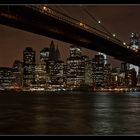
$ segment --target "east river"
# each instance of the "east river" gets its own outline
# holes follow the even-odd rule
[[[140,93],[136,92],[132,93],[98,93],[68,92],[42,93],[44,92],[32,93],[20,92],[16,93],[10,92],[0,92],[0,135],[140,135]]]

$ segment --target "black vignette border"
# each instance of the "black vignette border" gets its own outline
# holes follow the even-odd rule
[[[140,1],[136,0],[132,0],[134,1],[130,0],[129,1],[127,0],[122,0],[124,1],[120,0],[112,0],[114,1],[108,0],[0,0],[0,4],[140,4]]]

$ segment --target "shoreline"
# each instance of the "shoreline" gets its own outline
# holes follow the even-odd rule
[[[79,93],[77,92],[86,93],[84,92],[89,93],[115,93],[113,92],[118,93],[127,93],[134,92],[132,93],[139,92],[140,92],[140,89],[134,89],[136,88],[129,90],[122,89],[118,90],[112,89],[106,90],[108,89],[100,90],[81,90],[83,89],[79,90],[80,89],[76,90],[78,89],[74,90],[57,90],[53,91],[47,90],[13,90],[15,89],[10,90],[8,89],[4,90],[0,90],[0,93],[7,92],[11,92],[14,93],[12,92],[18,93],[22,93],[20,92],[25,93],[55,93],[53,94],[58,93],[66,93],[64,94],[71,93]]]

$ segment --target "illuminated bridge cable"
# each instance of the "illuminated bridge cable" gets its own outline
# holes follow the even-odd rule
[[[55,9],[51,8],[49,8],[55,12],[60,14],[68,18],[69,19],[70,19],[76,22],[77,23],[79,23],[82,22],[77,19],[70,16],[65,13],[61,12],[63,10],[59,11]],[[98,30],[98,29],[91,26],[87,24],[84,24],[91,29],[92,29],[100,33],[107,35],[106,33],[100,30]]]
[[[98,36],[102,36],[103,38],[107,38],[104,36],[108,36],[108,34],[107,33],[102,31],[87,24],[84,24],[89,28],[87,29],[86,29],[82,27],[79,25],[80,21],[75,18],[72,17],[67,15],[68,14],[63,13],[59,11],[49,7],[49,10],[53,11],[52,17],[53,16],[54,16],[58,18],[60,18],[65,21],[70,23],[71,24],[78,26],[81,28],[82,28],[91,32],[93,32],[94,29],[94,34],[95,32]],[[45,13],[46,12],[42,11],[42,7],[41,5],[41,7],[35,6],[31,5],[33,6],[28,6],[30,5],[26,6],[29,7],[38,11],[41,12]],[[111,38],[113,42],[113,40],[118,42],[118,41],[115,37],[114,39],[112,35],[110,38],[110,40]],[[46,8],[44,8],[43,6],[44,9],[48,9]],[[46,13],[47,14],[47,11]]]
[[[99,21],[87,10],[83,7],[82,6],[82,10],[84,10],[97,24],[98,22],[98,24],[101,28],[105,29],[104,30],[109,36],[110,37],[112,38],[113,35],[115,37],[115,34],[112,34],[107,28],[102,25],[104,24],[99,24],[101,22]],[[120,43],[122,43],[124,42],[116,38],[114,38],[114,39]]]
[[[59,8],[61,8],[63,12],[69,16],[70,16],[69,12],[62,7]]]
[[[93,29],[101,33],[106,34],[105,32],[98,29],[85,23],[83,20],[83,17],[81,21],[79,21],[79,22],[83,21],[81,22],[86,25],[92,29]],[[64,8],[63,9],[66,11]],[[67,13],[68,13],[68,12],[67,11]],[[69,13],[69,15],[70,15],[70,14]]]
[[[66,14],[66,13],[60,6],[57,5],[52,7],[55,7],[56,10],[63,13],[67,15],[69,14]]]
[[[67,15],[67,14],[64,13],[52,8],[51,9],[49,5],[49,7],[47,6],[49,9],[58,14],[59,14],[60,17],[60,15],[66,18],[72,23],[73,20],[75,25],[77,25],[75,24],[79,25],[80,21],[75,18],[72,17]],[[100,30],[98,30],[98,29],[86,24],[86,26],[90,28],[90,29],[94,29],[93,30],[98,32],[99,33],[106,35],[108,35],[106,33]],[[43,7],[33,6],[27,6],[33,8],[34,9],[35,8],[37,10],[42,11],[41,8]],[[65,20],[67,19],[62,19]],[[56,14],[55,16],[57,16]],[[45,6],[46,8],[46,5]],[[71,20],[72,20],[72,21],[71,22]]]
[[[126,46],[127,46],[126,43],[115,37],[116,35],[111,33],[105,26],[102,25],[104,24],[100,24],[101,22],[96,19],[86,8],[82,7],[82,11],[83,9],[93,20],[99,24],[99,26],[103,28],[105,32],[106,32],[110,35],[108,36],[112,38],[112,36],[116,38],[113,38],[120,43]]]
[[[111,33],[108,29],[103,26],[103,24],[99,24],[102,22],[100,21],[99,21],[87,10],[83,7],[81,5],[82,10],[87,14],[88,14],[88,17],[89,15],[92,19],[93,21],[94,19],[95,23],[98,23],[96,24],[104,30],[100,30],[100,32],[104,33],[104,35],[106,35],[108,39],[110,38],[117,41],[118,42],[122,44],[122,41],[116,38],[113,38],[117,35]],[[90,25],[90,27],[91,27],[91,26]]]
[[[103,25],[99,24],[98,20],[93,16],[92,19],[96,20],[94,21],[98,23],[99,27],[103,28],[105,30],[100,30],[90,25],[83,23],[84,24],[91,29],[95,30],[93,31],[97,31],[97,32],[102,34],[103,35],[109,36],[109,38],[110,38],[117,41],[118,42],[122,44],[123,42],[116,38],[114,38],[111,32],[108,32],[110,31],[106,29]],[[79,22],[81,22],[80,20]],[[82,8],[82,10],[83,10],[83,9]],[[88,12],[88,11],[87,10],[87,12]],[[89,14],[90,14],[90,13],[89,12]]]
[[[82,7],[83,11],[85,11],[93,20],[99,24],[100,27],[102,27],[108,34],[112,36],[112,33],[106,28],[101,24],[98,23],[100,23],[100,21],[99,21],[87,10],[85,9],[87,8]]]
[[[63,8],[59,6],[55,6],[56,11],[60,12],[62,14],[69,19],[72,18],[70,15],[71,14],[67,14],[69,13]],[[74,17],[72,20],[76,21],[75,20]],[[53,9],[53,8],[52,7],[52,9]]]

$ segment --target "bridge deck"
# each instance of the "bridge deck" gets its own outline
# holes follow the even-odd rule
[[[60,19],[58,19],[58,17],[51,16],[51,15],[40,12],[37,10],[27,6],[17,6],[12,5],[8,6],[0,6],[0,23],[6,25],[24,30],[34,33],[49,37],[69,43],[77,45],[93,50],[102,52],[115,58],[119,60],[125,61],[132,64],[140,66],[140,51],[136,52],[128,48],[120,42],[118,42],[114,40],[109,39],[105,36],[100,35],[96,32],[89,31],[80,27],[76,26],[73,24],[68,22],[64,22],[64,20]]]

